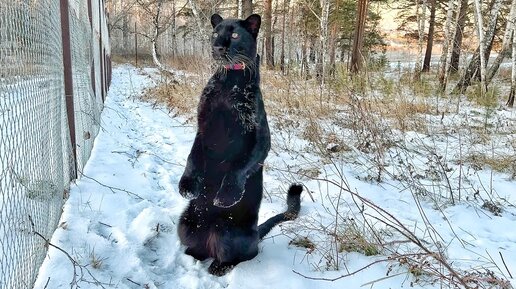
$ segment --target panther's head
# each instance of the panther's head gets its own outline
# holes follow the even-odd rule
[[[219,64],[224,66],[239,65],[246,67],[254,67],[257,50],[257,44],[256,40],[261,24],[261,17],[255,13],[244,20],[238,19],[228,19],[224,20],[218,13],[211,16],[211,22],[213,29],[211,40],[212,46],[212,56]]]

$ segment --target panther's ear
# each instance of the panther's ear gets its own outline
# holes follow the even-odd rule
[[[213,28],[215,28],[219,23],[223,21],[223,19],[220,15],[215,13],[211,17],[211,23]]]
[[[258,34],[260,28],[261,22],[261,18],[260,16],[256,14],[252,14],[244,21],[246,29],[256,38]]]

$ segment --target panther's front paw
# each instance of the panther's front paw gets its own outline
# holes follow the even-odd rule
[[[214,199],[213,204],[218,207],[227,208],[231,207],[237,203],[243,198],[244,192],[244,182],[236,179],[229,179],[226,177],[223,181],[221,186],[218,191]]]
[[[187,176],[183,175],[180,180],[179,183],[179,192],[184,198],[188,199],[192,199],[196,198],[199,194],[199,191],[197,182],[194,178]]]

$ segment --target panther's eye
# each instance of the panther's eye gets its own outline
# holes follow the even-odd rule
[[[218,36],[218,33],[216,32],[214,32],[213,35],[214,38]]]
[[[231,37],[234,39],[237,39],[239,36],[239,34],[237,33],[232,33]]]

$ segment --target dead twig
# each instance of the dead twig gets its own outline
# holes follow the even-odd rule
[[[131,192],[127,190],[111,186],[104,184],[95,179],[90,177],[86,175],[81,171],[79,171],[82,177],[91,180],[100,185],[104,187],[109,188],[112,192],[116,194],[118,192],[124,192],[130,196],[132,196],[139,200],[144,200],[144,198],[135,193]]]
[[[504,266],[508,273],[511,279],[513,279],[513,277],[509,269],[508,268],[506,263],[501,252],[499,252],[499,254],[504,265]]]

